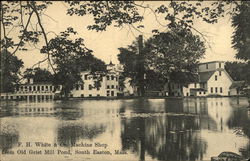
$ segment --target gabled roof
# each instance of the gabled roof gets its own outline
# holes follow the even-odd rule
[[[199,82],[207,82],[210,78],[216,71],[210,71],[206,72],[200,72],[198,73],[199,77]]]
[[[229,75],[225,69],[218,68],[220,69],[217,69],[213,71],[204,72],[200,72],[198,73],[199,77],[199,82],[207,82],[216,71],[224,71],[224,72],[233,83],[233,80],[230,75]]]

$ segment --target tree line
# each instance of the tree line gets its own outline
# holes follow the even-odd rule
[[[154,9],[150,6],[138,1],[71,1],[63,2],[67,7],[67,16],[76,16],[83,17],[89,14],[93,19],[94,24],[88,24],[88,30],[105,31],[109,26],[120,27],[128,25],[137,30],[144,26],[137,24],[144,21],[144,16],[139,10],[150,10],[155,16],[155,22],[167,29],[167,32],[161,32],[156,29],[152,31],[155,34],[145,42],[143,49],[143,55],[145,62],[146,84],[147,88],[160,88],[163,83],[167,81],[178,81],[183,84],[194,79],[194,68],[205,53],[206,36],[192,25],[196,19],[200,19],[205,22],[213,24],[226,15],[230,15],[235,31],[232,36],[232,47],[237,51],[236,58],[241,60],[248,65],[250,57],[250,19],[249,15],[250,11],[250,2],[246,1],[240,1],[224,0],[207,3],[200,1],[195,2],[177,1],[166,2]],[[54,31],[47,31],[41,18],[46,15],[44,11],[57,2],[39,1],[0,1],[1,14],[0,12],[1,27],[1,91],[13,91],[13,84],[18,83],[18,78],[20,75],[20,69],[24,63],[15,56],[16,52],[20,52],[28,50],[27,43],[36,46],[39,42],[44,45],[39,49],[42,54],[46,54],[47,58],[34,64],[33,68],[38,64],[47,61],[51,68],[56,82],[62,84],[64,93],[68,93],[80,79],[79,71],[84,70],[89,70],[94,73],[97,71],[103,72],[104,62],[94,57],[93,51],[85,46],[83,38],[71,38],[78,33],[70,27],[56,35],[52,37],[48,37],[48,33]],[[119,48],[120,53],[118,57],[120,61],[125,67],[124,75],[129,76],[134,84],[138,83],[135,77],[138,73],[135,60],[137,49],[135,43],[127,48]],[[165,21],[160,23],[157,18],[158,15],[164,16]],[[158,82],[156,87],[149,84],[150,82]],[[18,31],[19,35],[14,34],[13,30]],[[37,23],[36,28],[33,27],[32,23]]]

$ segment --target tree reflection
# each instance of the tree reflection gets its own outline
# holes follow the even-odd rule
[[[1,128],[0,131],[0,149],[2,149],[2,151],[6,151],[14,147],[17,143],[19,139],[19,135],[18,132],[14,126],[6,125],[1,125],[0,128]]]
[[[228,126],[231,128],[235,128],[236,130],[236,134],[239,135],[246,135],[250,140],[250,119],[245,108],[239,108],[234,111],[233,114],[228,123]],[[249,141],[247,146],[240,150],[241,153],[244,158],[250,158],[250,141]]]
[[[93,126],[85,125],[66,125],[59,127],[57,131],[58,134],[57,141],[60,146],[63,146],[68,147],[73,146],[81,139],[87,139],[91,140],[95,138],[106,130],[106,126],[102,125],[98,126],[94,125]]]
[[[203,154],[206,150],[206,143],[202,140],[199,139],[199,132],[194,130],[199,129],[199,122],[196,117],[186,116],[164,116],[162,117],[138,118],[122,120],[123,128],[121,136],[122,140],[122,145],[124,150],[130,150],[137,153],[140,157],[140,160],[145,160],[145,154],[146,152],[154,158],[156,158],[159,160],[200,160],[203,158]]]

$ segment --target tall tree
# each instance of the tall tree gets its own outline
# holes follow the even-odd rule
[[[232,43],[234,48],[237,51],[236,58],[248,61],[250,60],[250,15],[250,2],[248,1],[243,1],[239,6],[239,12],[235,14],[232,18],[232,25],[235,29],[235,31],[232,37],[233,37],[233,39]]]
[[[1,50],[0,55],[1,64],[0,65],[0,84],[0,92],[13,92],[15,89],[15,85],[18,83],[19,79],[20,70],[23,66],[23,61],[19,59],[15,56],[11,55],[11,53],[6,50]]]
[[[200,59],[204,56],[205,52],[205,48],[204,43],[200,40],[199,36],[194,36],[190,30],[178,28],[172,28],[172,31],[164,33],[158,33],[153,36],[146,41],[143,50],[145,62],[144,67],[145,65],[146,75],[145,81],[147,89],[163,89],[164,85],[168,82],[176,82],[184,85],[190,82],[195,81],[196,77],[196,68],[198,64]],[[137,85],[139,82],[136,76],[139,71],[136,68],[138,56],[138,48],[134,42],[132,45],[128,46],[128,48],[119,48],[120,52],[118,56],[120,63],[124,65],[124,75],[130,77],[133,83]]]
[[[81,38],[77,38],[73,40],[70,37],[77,34],[72,28],[68,28],[67,30],[63,32],[58,36],[50,40],[48,45],[43,47],[41,50],[41,53],[48,53],[50,54],[55,66],[54,83],[56,85],[62,85],[62,93],[67,97],[69,93],[74,87],[79,82],[83,83],[83,80],[81,78],[81,71],[90,71],[92,75],[98,72],[105,72],[106,67],[104,62],[99,59],[95,58],[92,54],[92,50],[88,49],[84,44],[84,40]]]

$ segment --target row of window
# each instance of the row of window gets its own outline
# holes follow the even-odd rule
[[[54,89],[53,86],[22,86],[18,88],[17,87],[17,91],[48,91],[48,90],[52,91]]]
[[[211,93],[215,93],[213,92],[218,93],[218,87],[213,87],[215,88],[212,87],[211,86],[210,91]],[[222,92],[223,94],[223,88],[221,87],[219,89],[221,94]],[[215,89],[215,92],[214,90]]]
[[[40,99],[51,99],[54,97],[51,95],[34,95],[30,96],[1,96],[1,99],[29,99],[27,98],[32,99],[37,99],[35,98]]]
[[[106,76],[106,79],[109,80],[114,80],[118,81],[118,78],[116,76],[110,75],[112,76]],[[89,78],[88,75],[84,75],[84,79],[87,80],[91,79]],[[101,76],[101,82],[102,80],[103,76],[102,78]]]
[[[107,90],[107,96],[115,96],[115,93],[116,92],[112,91]],[[90,94],[89,93],[88,97],[92,97],[94,95]],[[100,94],[97,94],[96,97],[100,97]],[[84,97],[84,94],[81,94],[81,97]],[[73,94],[71,94],[70,97],[73,97]]]
[[[78,90],[84,90],[84,85],[82,84],[78,85],[76,85],[75,89]],[[115,89],[115,85],[110,85],[112,86],[108,85],[107,84],[107,89]],[[91,85],[89,85],[88,90],[92,90],[94,87]],[[100,87],[96,87],[97,90],[100,90]],[[118,89],[118,87],[116,84],[116,89]]]
[[[114,89],[115,87],[114,85],[108,86],[110,85],[107,85],[107,89]],[[118,85],[116,85],[116,90],[117,88],[118,90]]]

